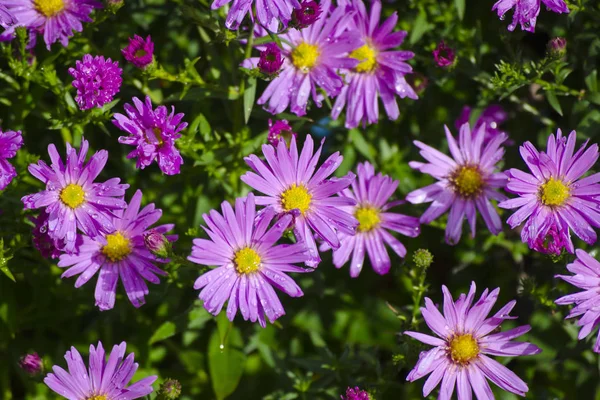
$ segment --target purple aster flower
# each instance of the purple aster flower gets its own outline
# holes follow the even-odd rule
[[[5,5],[1,4],[0,5],[0,26],[9,26],[13,25],[17,23],[17,20],[12,14],[6,7]]]
[[[542,1],[549,10],[558,13],[568,13],[569,11],[566,3],[562,0],[499,0],[493,6],[492,11],[496,11],[501,20],[503,20],[507,11],[514,8],[513,20],[508,27],[508,31],[513,31],[518,24],[520,24],[522,30],[533,32],[535,31],[536,21],[540,11]]]
[[[68,142],[66,164],[62,161],[54,144],[48,145],[48,151],[52,162],[49,167],[43,160],[30,165],[28,169],[31,174],[46,185],[46,189],[38,193],[25,196],[21,199],[25,209],[33,209],[42,208],[48,215],[48,234],[62,250],[71,253],[75,251],[76,234],[78,228],[89,236],[97,236],[102,232],[109,233],[114,230],[111,214],[114,210],[126,208],[126,203],[122,199],[129,184],[120,184],[120,178],[113,178],[101,184],[94,182],[107,162],[108,152],[103,150],[97,152],[85,163],[89,145],[83,138],[79,154]]]
[[[19,364],[20,368],[24,370],[28,374],[33,376],[43,372],[43,362],[41,358],[36,352],[31,354],[27,354],[20,359]]]
[[[153,263],[166,263],[170,260],[155,256],[145,246],[144,236],[148,228],[159,220],[162,214],[161,209],[155,209],[154,204],[149,204],[140,211],[142,192],[137,190],[126,210],[116,211],[112,221],[114,228],[112,232],[92,237],[81,235],[78,245],[78,253],[73,255],[65,254],[61,255],[58,264],[60,268],[69,267],[60,277],[65,278],[79,275],[74,287],[78,288],[89,281],[99,271],[95,294],[96,305],[103,311],[114,308],[116,293],[116,287],[120,277],[131,304],[138,308],[145,304],[145,297],[149,292],[145,280],[155,284],[161,283],[157,275],[168,275]],[[168,224],[153,228],[154,231],[163,234],[173,229],[174,225]],[[166,236],[171,241],[177,240],[177,236]]]
[[[138,368],[138,364],[134,362],[134,354],[130,353],[125,358],[126,342],[114,346],[106,362],[105,352],[100,341],[96,348],[90,344],[89,353],[89,368],[87,368],[79,352],[73,346],[65,355],[68,367],[68,372],[58,366],[53,366],[53,373],[48,373],[43,382],[52,390],[61,396],[70,400],[109,400],[113,399],[126,400],[131,400],[144,397],[153,392],[152,383],[158,378],[154,376],[149,376],[131,385],[127,386]]]
[[[17,151],[22,147],[23,143],[22,135],[20,131],[2,131],[0,128],[0,190],[4,190],[17,175],[15,168],[7,160],[16,156]]]
[[[456,58],[455,54],[454,49],[446,45],[443,39],[432,52],[435,61],[438,66],[444,68],[454,65]]]
[[[287,120],[277,120],[273,123],[269,118],[269,129],[268,140],[270,144],[276,147],[280,141],[285,141],[286,143],[290,143],[292,137],[296,138],[297,134],[293,131]]]
[[[310,0],[306,1],[302,1],[299,6],[294,9],[292,13],[292,21],[290,25],[297,29],[303,29],[311,25],[321,16],[322,12],[320,5],[317,2]]]
[[[472,131],[477,131],[481,126],[485,125],[485,132],[484,143],[489,142],[492,138],[504,132],[498,127],[508,119],[508,116],[504,109],[500,105],[494,104],[485,108],[475,123]],[[469,122],[473,110],[468,106],[464,106],[460,116],[455,122],[455,126],[458,130],[464,124]]]
[[[49,51],[52,44],[59,40],[64,47],[68,46],[69,38],[75,33],[83,30],[82,22],[92,22],[90,15],[94,9],[102,8],[102,4],[95,0],[0,0],[0,7],[4,6],[13,15],[17,22],[4,31],[0,36],[0,41],[12,40],[15,36],[14,30],[18,26],[26,27],[32,37],[29,46],[34,47],[36,40],[36,35],[42,35]]]
[[[176,114],[173,106],[170,115],[166,106],[159,106],[153,111],[151,99],[147,96],[144,103],[135,96],[132,100],[134,105],[125,104],[124,109],[128,116],[118,113],[114,114],[113,124],[123,131],[129,133],[129,136],[119,136],[119,143],[135,146],[135,150],[129,153],[127,158],[137,158],[136,167],[143,169],[156,160],[162,172],[167,175],[180,174],[180,167],[183,163],[183,159],[175,146],[175,141],[181,137],[180,131],[186,128],[188,124],[181,121],[184,116],[183,112]]]
[[[414,53],[407,51],[393,50],[402,44],[406,35],[405,31],[393,32],[398,20],[397,12],[392,14],[380,25],[381,2],[377,0],[372,3],[369,15],[362,0],[352,0],[352,7],[355,12],[352,21],[352,31],[356,30],[361,36],[364,45],[352,48],[349,57],[356,60],[358,64],[344,72],[347,84],[342,89],[333,107],[331,115],[336,120],[346,106],[346,118],[345,127],[350,128],[355,128],[362,122],[363,126],[367,124],[377,123],[379,116],[378,96],[380,97],[388,117],[392,120],[398,119],[399,113],[396,97],[418,99],[417,95],[405,79],[405,75],[412,73],[412,67],[404,61],[413,58]]]
[[[516,304],[514,300],[507,304],[491,317],[487,317],[498,298],[499,288],[490,292],[486,289],[479,300],[473,305],[476,287],[474,281],[467,295],[463,294],[454,302],[450,293],[446,287],[442,287],[444,295],[443,315],[429,298],[425,298],[425,307],[420,310],[427,325],[439,338],[416,332],[407,331],[403,333],[435,348],[420,354],[417,364],[406,378],[411,382],[430,374],[423,388],[423,394],[426,398],[441,381],[439,399],[451,399],[456,385],[458,400],[471,400],[473,391],[478,399],[494,399],[488,380],[505,390],[523,397],[528,390],[528,385],[510,370],[489,356],[497,356],[508,357],[539,354],[542,350],[530,343],[512,341],[531,330],[529,325],[520,326],[503,332],[497,332],[504,320],[517,318],[508,315]]]
[[[122,80],[121,76],[122,72],[118,65],[118,61],[113,62],[110,58],[106,59],[102,56],[93,57],[89,54],[85,54],[82,60],[77,60],[75,68],[69,68],[69,73],[74,79],[72,83],[73,87],[77,89],[77,95],[75,99],[81,110],[85,110],[97,107],[99,108],[112,101],[114,97],[119,91],[121,86]]]
[[[128,46],[121,50],[124,58],[138,68],[145,68],[153,62],[154,45],[149,34],[145,40],[143,38],[135,34],[133,38],[129,38],[129,42]]]
[[[345,396],[340,396],[342,400],[370,400],[370,398],[367,392],[363,390],[362,390],[358,387],[353,387],[355,388],[348,387]]]
[[[575,253],[578,258],[572,263],[567,265],[567,269],[574,275],[556,275],[556,277],[562,279],[574,286],[583,290],[579,292],[561,297],[555,301],[556,304],[563,305],[574,304],[575,306],[571,311],[566,318],[567,319],[581,316],[577,324],[581,329],[578,336],[579,341],[585,338],[600,324],[600,311],[597,306],[600,296],[600,263],[588,253],[578,248]],[[600,353],[600,332],[593,348],[595,353]]]
[[[32,241],[35,247],[43,257],[56,259],[63,253],[56,247],[56,241],[50,237],[48,230],[48,219],[49,215],[43,210],[38,217],[29,217],[29,220],[35,225],[32,234]]]
[[[303,293],[299,286],[285,273],[290,272],[305,272],[304,268],[292,264],[306,262],[308,257],[304,243],[275,245],[294,218],[289,214],[282,217],[269,229],[270,224],[276,213],[273,208],[265,208],[257,217],[254,194],[250,194],[245,198],[237,198],[235,205],[235,211],[227,201],[222,203],[221,214],[215,210],[203,216],[206,225],[205,229],[210,239],[195,239],[192,254],[187,258],[192,262],[203,265],[217,266],[217,268],[203,274],[195,281],[194,290],[202,289],[199,296],[207,310],[214,315],[218,315],[228,300],[227,316],[232,322],[239,308],[244,320],[258,321],[262,328],[266,326],[265,314],[271,323],[286,313],[273,287],[277,288],[292,297],[301,297]]]
[[[214,0],[211,6],[212,10],[218,9],[232,2],[226,17],[225,25],[228,29],[237,30],[239,26],[247,14],[251,13],[254,5],[256,18],[259,24],[273,32],[279,31],[280,21],[285,27],[289,23],[293,9],[299,6],[298,0],[275,0],[255,1],[251,0],[247,1],[239,0]],[[254,20],[254,15],[250,17]]]
[[[475,237],[476,215],[478,210],[491,233],[497,235],[502,229],[502,224],[498,214],[490,200],[502,201],[507,198],[497,190],[506,186],[507,177],[503,172],[496,172],[496,165],[504,155],[503,143],[506,139],[506,134],[500,133],[486,144],[484,142],[486,131],[485,124],[472,133],[469,124],[461,125],[458,144],[449,129],[445,127],[447,141],[452,158],[419,141],[413,142],[421,150],[420,155],[429,162],[423,163],[414,161],[409,163],[411,167],[436,178],[438,182],[407,194],[407,200],[413,204],[432,203],[420,219],[420,223],[430,223],[450,209],[445,236],[447,244],[457,244],[461,236],[463,221],[465,217],[470,225],[472,237]]]
[[[351,173],[341,178],[329,178],[341,164],[343,157],[337,152],[332,155],[317,169],[324,141],[313,155],[314,145],[312,137],[308,134],[300,155],[298,151],[295,137],[291,138],[289,149],[284,141],[280,141],[276,148],[270,145],[263,145],[262,149],[266,162],[262,161],[254,154],[244,159],[254,172],[248,172],[242,176],[241,180],[256,190],[267,195],[257,197],[257,204],[273,209],[278,215],[293,214],[294,232],[298,240],[306,243],[311,258],[306,264],[315,268],[320,260],[313,232],[335,250],[342,246],[335,230],[348,235],[354,235],[358,222],[351,213],[343,209],[344,206],[353,206],[357,203],[352,198],[335,196],[350,185],[356,176]]]
[[[277,74],[280,70],[283,64],[284,59],[281,54],[281,51],[276,43],[268,43],[263,51],[260,52],[260,59],[258,62],[258,67],[261,72],[267,75],[272,75]]]
[[[350,269],[350,277],[357,277],[362,269],[366,252],[376,273],[383,275],[388,273],[392,262],[385,247],[385,243],[402,258],[406,256],[406,247],[392,235],[388,230],[397,232],[409,237],[415,237],[419,235],[420,231],[418,218],[412,217],[397,213],[387,212],[393,207],[403,202],[389,202],[389,198],[394,194],[399,182],[381,173],[375,175],[374,168],[369,162],[358,164],[357,171],[358,179],[352,182],[352,189],[345,189],[340,195],[356,201],[356,205],[351,207],[340,207],[354,215],[359,224],[355,236],[342,233],[338,234],[341,244],[340,248],[333,251],[333,262],[336,268],[340,268],[352,258]],[[328,247],[325,243],[320,249],[325,251]]]
[[[506,190],[520,196],[500,203],[499,207],[509,209],[518,209],[507,221],[513,229],[527,220],[521,232],[522,241],[528,244],[530,248],[547,253],[559,254],[563,247],[572,254],[575,250],[570,236],[570,229],[585,242],[592,244],[596,241],[597,237],[593,227],[600,227],[599,197],[600,193],[600,173],[580,179],[594,165],[598,158],[598,145],[594,144],[586,150],[587,142],[574,154],[576,139],[576,131],[571,132],[567,140],[558,129],[556,136],[549,135],[546,152],[539,152],[530,141],[520,147],[520,152],[531,173],[527,173],[517,169],[511,169],[506,173],[509,178]]]
[[[291,30],[279,36],[282,42],[284,61],[282,70],[278,76],[272,80],[256,103],[264,106],[265,110],[273,114],[278,114],[290,107],[291,112],[299,116],[305,116],[309,95],[317,106],[321,107],[324,96],[318,89],[319,87],[329,97],[338,96],[344,84],[342,78],[337,74],[337,70],[341,68],[349,69],[355,67],[359,60],[348,57],[347,53],[361,45],[361,40],[354,30],[346,31],[347,26],[352,22],[347,7],[336,7],[329,16],[325,14],[309,27],[301,31]],[[259,60],[258,56],[244,61],[242,66],[251,69],[257,67]],[[324,0],[321,4],[322,10],[331,10],[331,0]]]

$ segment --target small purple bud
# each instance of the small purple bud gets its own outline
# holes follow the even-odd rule
[[[289,145],[292,137],[296,137],[297,135],[292,129],[287,120],[278,120],[274,123],[269,118],[269,129],[268,140],[270,144],[276,147],[281,140],[285,141]]]
[[[320,17],[321,13],[321,9],[319,4],[314,1],[303,1],[300,3],[300,7],[294,9],[292,13],[292,17],[291,26],[297,29],[302,29],[307,27],[311,25]]]
[[[555,37],[548,42],[548,51],[550,55],[556,58],[561,58],[566,54],[567,40],[562,37]]]
[[[276,43],[267,43],[265,50],[260,52],[260,59],[258,63],[258,67],[262,73],[268,75],[272,75],[276,74],[280,70],[284,60],[281,54],[281,50],[279,48]]]
[[[129,38],[129,44],[123,49],[121,51],[126,60],[134,65],[138,68],[145,68],[153,62],[154,44],[150,35],[145,39],[135,34],[133,38]]]
[[[175,400],[180,396],[182,388],[180,382],[177,380],[168,378],[161,384],[159,389],[158,394],[157,400]]]
[[[19,362],[19,366],[27,373],[32,376],[40,374],[43,370],[43,362],[37,353],[33,352],[35,353],[29,354],[22,357]]]
[[[453,48],[447,46],[444,41],[441,41],[433,52],[434,59],[438,66],[444,68],[455,65],[456,60],[455,53]]]
[[[171,250],[171,245],[169,241],[165,236],[154,229],[152,229],[144,233],[143,237],[146,248],[153,254],[158,257],[163,258],[168,258]]]
[[[340,396],[342,400],[370,400],[369,394],[365,391],[360,389],[361,388],[357,387],[352,388],[348,387],[345,396]]]

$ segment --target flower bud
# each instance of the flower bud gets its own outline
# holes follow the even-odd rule
[[[143,237],[146,248],[153,254],[158,257],[163,258],[168,258],[169,254],[171,250],[171,245],[169,241],[165,236],[154,229],[152,229],[144,233]]]
[[[182,387],[178,380],[168,378],[161,384],[159,389],[158,394],[157,400],[175,400],[180,396]]]
[[[37,375],[43,372],[43,361],[36,352],[31,354],[27,354],[20,359],[19,364],[20,368],[24,370],[27,373],[32,376]]]
[[[566,54],[567,40],[562,37],[555,37],[548,42],[548,52],[550,56],[557,58],[562,58]]]
[[[292,137],[296,137],[296,133],[292,131],[292,128],[289,124],[287,120],[278,120],[273,123],[269,118],[269,129],[268,140],[270,144],[276,147],[281,140],[285,141],[289,145]]]
[[[261,72],[267,75],[273,75],[279,72],[282,66],[284,60],[281,54],[281,51],[276,43],[269,43],[264,50],[260,52],[260,59],[258,63],[258,67]]]
[[[455,64],[456,60],[454,49],[448,46],[442,40],[433,52],[434,59],[438,66],[444,68],[453,66]]]
[[[300,8],[295,8],[292,13],[292,17],[291,26],[297,29],[302,29],[307,27],[311,25],[320,17],[321,13],[321,9],[319,4],[314,1],[304,1],[300,3]]]
[[[349,387],[348,386],[345,396],[340,396],[342,400],[373,400],[366,391],[362,390],[358,387],[351,388]]]
[[[427,249],[418,249],[413,255],[413,261],[418,268],[423,269],[427,269],[433,262],[434,257],[433,256]]]

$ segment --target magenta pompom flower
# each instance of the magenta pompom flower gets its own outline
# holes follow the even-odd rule
[[[294,9],[292,13],[292,21],[290,25],[297,29],[303,29],[313,24],[316,20],[320,18],[322,11],[320,6],[317,2],[310,0],[302,1],[299,6]]]
[[[292,137],[297,138],[297,133],[293,132],[293,128],[289,124],[287,120],[277,120],[273,123],[269,118],[269,126],[268,141],[272,146],[276,147],[280,141],[285,141],[286,143],[290,143]]]
[[[491,105],[484,109],[478,118],[473,128],[473,131],[477,131],[480,127],[485,125],[485,131],[484,144],[503,132],[499,127],[503,123],[509,118],[505,110],[500,105]],[[460,116],[455,122],[455,126],[458,130],[464,124],[469,122],[473,110],[468,106],[464,106]]]
[[[337,98],[332,110],[332,118],[337,119],[341,112],[346,106],[346,128],[356,128],[361,122],[365,125],[377,122],[379,117],[378,97],[381,97],[386,112],[389,118],[393,120],[398,119],[399,113],[396,97],[417,99],[418,97],[411,86],[406,82],[405,75],[412,73],[412,67],[404,61],[412,59],[415,54],[409,51],[392,50],[401,45],[406,35],[405,31],[393,32],[398,20],[397,12],[392,14],[380,25],[381,2],[377,0],[372,3],[369,15],[362,0],[351,0],[352,8],[354,12],[351,30],[359,32],[364,45],[352,48],[349,57],[358,61],[358,64],[346,71],[346,84]]]
[[[261,72],[267,75],[273,75],[278,73],[282,66],[284,60],[281,54],[281,50],[279,48],[276,43],[268,43],[265,47],[260,53],[260,58],[257,65]]]
[[[152,383],[158,378],[154,376],[149,376],[131,385],[127,386],[138,368],[138,364],[134,362],[134,354],[130,353],[125,358],[126,342],[114,346],[107,362],[102,344],[98,342],[97,348],[90,344],[89,353],[89,368],[87,368],[79,352],[73,346],[65,355],[68,367],[68,372],[58,366],[53,366],[53,373],[48,373],[43,382],[52,390],[61,396],[70,400],[131,400],[144,397],[153,392]]]
[[[82,60],[77,60],[75,68],[69,68],[69,73],[74,79],[72,83],[73,87],[77,89],[77,93],[76,100],[81,110],[85,110],[102,106],[112,101],[114,97],[119,91],[121,86],[122,80],[121,76],[122,72],[118,65],[118,61],[112,62],[111,58],[106,59],[102,56],[93,57],[89,54],[85,54]]]
[[[251,16],[252,19],[256,18],[261,26],[273,32],[278,32],[281,22],[285,27],[290,20],[293,9],[299,6],[298,0],[214,0],[211,6],[212,10],[218,9],[232,2],[226,17],[225,25],[228,29],[237,30],[239,26],[247,14],[252,12],[255,7],[255,16]]]
[[[496,11],[499,17],[503,20],[506,14],[510,9],[514,8],[513,20],[508,27],[508,31],[513,31],[518,24],[520,24],[522,30],[533,32],[535,31],[536,21],[540,11],[542,2],[546,5],[547,9],[557,13],[568,13],[569,11],[566,3],[562,0],[529,0],[525,1],[521,0],[499,0],[493,6],[492,11]]]
[[[214,210],[203,216],[206,225],[205,229],[210,239],[195,239],[191,255],[187,258],[194,263],[218,267],[198,277],[194,285],[194,290],[202,289],[199,296],[207,310],[214,315],[218,315],[228,300],[227,317],[232,321],[239,310],[245,320],[258,321],[262,328],[266,326],[265,314],[271,323],[286,313],[273,287],[276,287],[292,297],[299,297],[304,294],[287,272],[305,272],[304,269],[293,264],[306,262],[308,257],[304,243],[288,244],[276,244],[292,221],[292,215],[286,215],[276,221],[272,228],[268,228],[275,215],[273,208],[267,208],[257,216],[254,196],[250,193],[247,198],[237,198],[234,210],[228,202],[223,202],[221,208],[222,214]]]
[[[420,310],[427,325],[439,338],[421,333],[408,331],[403,333],[435,348],[420,354],[417,364],[407,377],[408,381],[412,382],[430,374],[423,387],[423,394],[426,398],[442,381],[439,399],[451,399],[456,385],[458,400],[471,400],[473,391],[478,399],[494,399],[488,380],[505,390],[523,396],[528,390],[528,385],[510,370],[489,356],[509,357],[538,354],[542,350],[529,342],[514,342],[513,339],[521,336],[531,329],[529,325],[520,326],[503,332],[497,332],[504,320],[517,318],[508,315],[517,302],[512,300],[491,317],[487,317],[498,298],[499,288],[490,292],[486,289],[479,300],[473,305],[476,289],[474,281],[467,295],[463,294],[454,302],[450,293],[446,287],[442,287],[444,295],[443,315],[429,298],[425,298],[425,307]]]
[[[68,142],[66,164],[62,161],[54,144],[48,145],[48,151],[52,162],[49,167],[43,160],[30,165],[28,169],[31,174],[46,185],[46,189],[38,193],[25,196],[21,199],[25,209],[32,209],[43,208],[48,215],[48,235],[54,240],[58,247],[69,253],[74,252],[78,228],[87,235],[93,237],[114,231],[114,226],[112,222],[112,212],[127,207],[123,197],[129,184],[120,184],[120,178],[113,178],[101,184],[94,182],[106,164],[108,157],[108,152],[104,150],[97,151],[86,164],[85,160],[88,152],[89,143],[83,138],[79,153]]]
[[[93,10],[102,7],[102,3],[95,0],[0,0],[0,7],[5,6],[17,21],[0,35],[1,41],[12,40],[15,36],[14,30],[18,26],[25,26],[31,35],[29,47],[34,47],[36,40],[36,35],[42,35],[49,51],[52,44],[59,40],[64,47],[68,46],[69,38],[76,32],[81,32],[83,28],[82,22],[92,22],[90,15]]]
[[[17,151],[22,147],[23,143],[22,135],[20,131],[2,131],[0,128],[0,190],[4,190],[17,175],[15,168],[7,160],[16,156]]]
[[[149,96],[147,96],[144,103],[136,97],[132,99],[133,105],[125,104],[124,109],[128,116],[118,113],[114,114],[113,124],[130,136],[119,136],[119,143],[135,146],[135,150],[129,153],[127,158],[137,158],[136,167],[143,169],[156,160],[162,172],[167,175],[180,174],[180,167],[183,163],[183,159],[175,146],[175,141],[181,137],[180,132],[187,127],[187,123],[181,121],[184,116],[183,112],[175,115],[175,110],[172,106],[170,115],[166,106],[159,106],[154,110]]]
[[[138,68],[145,68],[153,62],[154,45],[149,34],[145,40],[143,38],[135,34],[133,38],[129,38],[129,42],[128,46],[121,50],[124,58]]]
[[[435,61],[438,66],[444,68],[454,65],[456,58],[454,49],[446,45],[444,41],[441,41],[433,51],[432,53]]]
[[[348,57],[347,53],[360,46],[361,41],[355,30],[346,30],[346,26],[351,22],[347,7],[336,7],[328,17],[324,10],[331,10],[331,0],[325,0],[320,4],[325,13],[313,25],[300,31],[293,29],[280,36],[283,46],[282,53],[285,59],[283,65],[282,70],[276,78],[272,80],[256,103],[264,106],[265,110],[273,114],[280,114],[289,107],[291,112],[299,116],[305,115],[309,96],[319,108],[324,98],[319,88],[329,97],[338,96],[344,84],[342,78],[336,73],[339,68],[350,69],[358,65],[358,60]],[[259,61],[258,56],[244,61],[242,66],[250,69],[256,68]]]
[[[387,176],[380,173],[375,175],[374,168],[369,162],[358,164],[357,171],[357,178],[352,184],[352,189],[345,189],[340,196],[355,200],[357,205],[343,208],[355,216],[359,224],[355,235],[338,234],[341,244],[340,248],[333,251],[333,262],[336,268],[340,268],[352,258],[350,268],[350,277],[357,277],[360,273],[364,264],[365,253],[367,253],[374,271],[381,275],[388,273],[391,265],[391,261],[385,246],[386,244],[401,257],[406,257],[406,247],[388,231],[394,231],[409,237],[415,237],[419,235],[420,231],[418,218],[407,216],[402,214],[389,212],[389,209],[402,202],[389,202],[389,198],[393,195],[399,183]],[[328,246],[324,245],[321,249],[325,250]]]
[[[137,190],[126,210],[116,211],[111,223],[115,229],[110,233],[105,233],[94,238],[82,235],[78,244],[78,253],[73,255],[65,254],[61,255],[58,264],[60,268],[69,267],[60,277],[65,278],[79,275],[74,287],[78,288],[89,281],[99,271],[95,294],[96,305],[102,311],[112,309],[115,303],[116,288],[120,277],[130,302],[136,307],[141,307],[145,302],[145,297],[149,292],[145,280],[155,284],[161,283],[157,275],[168,275],[153,263],[166,263],[170,260],[155,256],[145,246],[144,236],[150,227],[160,219],[162,211],[155,208],[154,204],[149,204],[140,211],[142,192]],[[163,234],[173,229],[174,225],[168,224],[153,228],[154,231]],[[171,241],[176,240],[177,236],[166,236]]]
[[[353,387],[355,388],[348,387],[345,396],[340,396],[342,400],[370,400],[370,397],[366,391],[362,390],[358,387]]]
[[[575,306],[568,315],[567,319],[581,316],[577,324],[581,329],[578,336],[579,341],[585,338],[600,324],[600,310],[597,305],[600,300],[600,263],[588,253],[578,248],[575,253],[578,258],[572,263],[567,265],[567,269],[574,275],[556,275],[556,277],[561,279],[582,290],[580,292],[564,296],[555,301],[556,304],[563,305],[574,304]],[[600,353],[600,333],[599,333],[593,349],[595,353]]]
[[[579,237],[590,245],[596,242],[597,236],[593,227],[600,228],[600,199],[600,172],[582,179],[582,176],[593,167],[599,156],[598,145],[594,144],[586,149],[587,141],[575,154],[576,132],[572,131],[567,140],[559,129],[556,135],[549,135],[546,152],[539,152],[530,141],[520,147],[520,152],[531,173],[524,172],[517,169],[510,169],[507,173],[509,178],[506,190],[519,196],[499,203],[499,207],[509,209],[519,209],[506,221],[513,229],[526,221],[521,232],[522,241],[528,244],[530,248],[546,253],[560,254],[563,248],[573,254],[574,248],[570,234],[570,229]]]
[[[477,210],[478,210],[491,233],[496,235],[502,230],[502,224],[498,214],[490,200],[500,201],[507,198],[497,190],[506,186],[507,177],[503,172],[496,172],[496,165],[504,155],[503,143],[507,137],[503,132],[484,145],[484,140],[486,133],[485,124],[472,133],[468,122],[460,128],[458,144],[447,127],[445,127],[446,137],[452,158],[419,141],[413,142],[420,150],[421,155],[428,163],[414,161],[409,163],[411,167],[436,178],[438,182],[407,194],[407,200],[413,204],[432,203],[420,219],[420,223],[430,223],[450,209],[445,236],[447,244],[457,244],[461,236],[463,221],[466,218],[470,226],[473,238],[475,234]]]
[[[244,159],[253,171],[242,175],[241,180],[256,190],[267,195],[256,197],[257,204],[273,209],[278,215],[293,214],[294,233],[299,241],[305,242],[311,257],[306,264],[315,268],[320,260],[313,232],[335,250],[342,246],[336,232],[353,235],[358,223],[354,216],[342,207],[357,204],[352,198],[336,196],[354,181],[354,173],[341,178],[329,178],[341,164],[343,157],[337,152],[332,155],[317,169],[317,165],[321,154],[323,142],[314,155],[314,143],[312,137],[307,135],[301,154],[299,154],[295,137],[291,138],[289,149],[284,141],[280,141],[276,148],[270,145],[263,145],[262,149],[266,162],[261,160],[254,154]]]

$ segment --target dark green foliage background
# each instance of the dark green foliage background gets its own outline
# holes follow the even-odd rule
[[[532,399],[600,399],[598,388],[600,360],[591,350],[595,337],[578,342],[576,325],[562,321],[568,310],[554,306],[553,300],[572,289],[553,278],[572,259],[570,255],[557,260],[530,251],[520,241],[519,232],[507,228],[497,237],[490,236],[481,223],[475,240],[464,235],[458,247],[443,244],[444,219],[423,228],[420,238],[403,240],[410,252],[406,262],[394,257],[391,273],[379,277],[367,266],[358,279],[350,279],[347,266],[336,271],[328,253],[316,272],[296,277],[306,295],[296,300],[281,295],[287,314],[265,330],[237,318],[232,325],[222,315],[214,319],[203,310],[191,285],[203,269],[185,261],[202,220],[202,213],[249,192],[238,177],[247,170],[242,157],[259,150],[266,137],[268,114],[255,106],[247,124],[244,120],[244,102],[252,104],[252,79],[237,67],[247,51],[238,41],[248,31],[230,32],[223,28],[224,11],[210,11],[209,0],[127,0],[119,12],[100,11],[66,49],[55,44],[49,53],[42,44],[36,48],[36,62],[30,66],[21,55],[18,41],[0,46],[0,118],[2,129],[23,130],[25,145],[14,161],[20,175],[0,196],[0,234],[3,240],[0,281],[0,399],[54,399],[54,395],[37,379],[26,376],[16,365],[21,355],[34,350],[43,356],[47,370],[53,364],[65,365],[63,355],[72,344],[86,355],[89,344],[102,340],[106,348],[125,340],[141,366],[135,380],[150,374],[159,374],[159,382],[170,376],[182,382],[184,399],[338,399],[347,386],[359,385],[373,393],[376,399],[420,399],[423,381],[408,385],[404,380],[422,348],[398,333],[409,328],[429,332],[413,305],[419,273],[410,258],[417,248],[428,248],[436,259],[426,275],[426,294],[438,303],[441,299],[440,284],[447,284],[455,296],[466,290],[473,279],[480,290],[501,286],[501,304],[517,297],[516,323],[533,325],[526,338],[544,349],[540,356],[501,360],[528,382]],[[407,161],[420,159],[411,141],[418,139],[445,150],[444,123],[452,127],[464,104],[476,107],[475,115],[489,104],[501,103],[511,116],[504,126],[515,144],[508,147],[504,167],[524,168],[517,146],[527,140],[541,146],[555,129],[577,130],[579,140],[600,141],[600,98],[598,77],[600,10],[597,0],[569,1],[570,15],[557,15],[542,9],[535,34],[507,31],[508,20],[501,22],[491,10],[494,0],[397,0],[384,3],[384,15],[398,11],[401,28],[410,32],[403,47],[415,52],[413,67],[430,81],[418,101],[401,100],[401,119],[348,132],[341,121],[323,121],[330,109],[311,109],[306,119],[285,114],[301,137],[319,124],[329,131],[326,152],[341,151],[346,159],[338,173],[344,174],[362,160],[370,160],[379,170],[401,180],[397,198],[432,181],[408,168]],[[83,133],[94,150],[108,149],[111,155],[101,178],[120,177],[131,185],[127,198],[138,188],[144,191],[144,202],[155,202],[163,211],[162,223],[177,223],[176,259],[166,267],[170,276],[152,288],[146,305],[137,311],[119,288],[116,308],[99,313],[93,299],[95,280],[76,290],[73,279],[60,280],[61,270],[31,247],[31,228],[19,199],[22,195],[40,190],[40,184],[26,172],[27,165],[41,157],[47,160],[46,145],[54,143],[63,150],[65,141],[79,143]],[[150,95],[155,103],[174,105],[190,124],[178,144],[186,162],[179,176],[162,176],[156,165],[139,172],[125,156],[131,149],[116,142],[120,133],[109,121],[134,96]],[[76,108],[68,68],[85,53],[99,54],[119,60],[124,69],[124,84],[117,101],[104,109],[83,113]],[[144,73],[124,63],[119,51],[133,34],[152,35],[160,68]],[[458,64],[450,71],[435,66],[431,52],[442,39],[457,50]],[[557,35],[568,38],[568,50],[565,60],[546,57],[546,42]],[[403,205],[400,211],[418,216],[426,207]],[[516,397],[494,388],[498,399],[512,399]],[[258,81],[257,96],[267,84]]]

